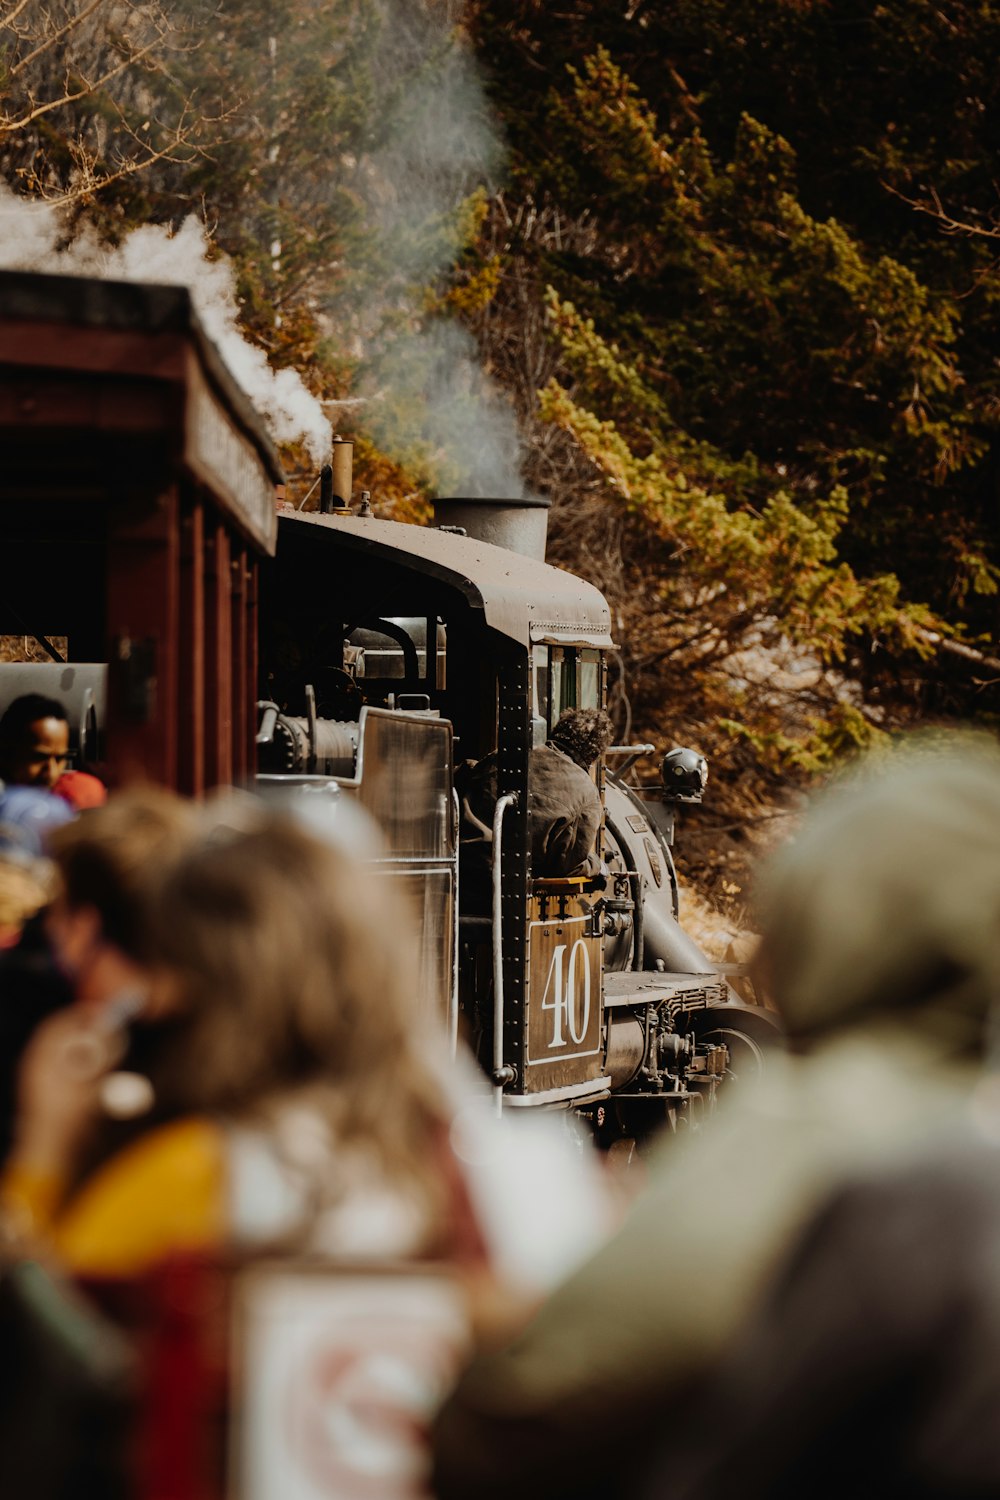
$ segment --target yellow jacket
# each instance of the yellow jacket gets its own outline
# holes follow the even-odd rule
[[[12,1162],[3,1174],[0,1191],[4,1207],[27,1233],[51,1246],[67,1269],[77,1276],[137,1276],[169,1254],[220,1250],[226,1238],[224,1134],[211,1120],[193,1116],[156,1128],[113,1156],[67,1200],[65,1180]]]

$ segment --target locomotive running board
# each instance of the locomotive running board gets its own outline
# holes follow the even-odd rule
[[[656,1006],[671,1002],[682,1002],[687,1009],[730,1004],[730,989],[717,970],[698,974],[651,971],[606,971],[604,977],[604,1003],[606,1008]]]
[[[534,1093],[520,1094],[504,1094],[503,1103],[505,1107],[528,1107],[569,1102],[581,1103],[606,1098],[610,1092],[611,1084],[611,1076],[602,1076],[587,1081]]]

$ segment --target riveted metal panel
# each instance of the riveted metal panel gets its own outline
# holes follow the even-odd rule
[[[527,967],[526,921],[529,862],[527,787],[528,756],[531,747],[529,658],[525,652],[510,649],[504,653],[498,676],[499,699],[498,722],[498,797],[511,792],[518,794],[518,802],[509,812],[504,822],[502,855],[504,875],[502,901],[504,1000],[504,1063],[516,1068],[516,1078],[511,1090],[523,1092],[525,1065],[525,1040],[523,1023]]]

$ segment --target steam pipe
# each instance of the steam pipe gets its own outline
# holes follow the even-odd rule
[[[503,1084],[510,1081],[509,1070],[505,1068],[503,1047],[504,1005],[502,935],[502,834],[504,818],[507,810],[518,803],[518,793],[507,793],[500,797],[495,805],[493,821],[492,916],[492,942],[494,997],[493,1066],[494,1095],[498,1117],[502,1112]]]
[[[651,902],[644,914],[644,960],[650,960],[655,968],[656,960],[661,960],[666,971],[675,973],[712,975],[720,972],[719,967],[681,927],[675,918]]]
[[[604,752],[606,756],[613,755],[627,755],[627,759],[619,765],[614,768],[614,775],[621,779],[639,757],[656,753],[656,746],[648,743],[629,745],[610,745]]]
[[[336,436],[332,437],[331,460],[322,466],[320,473],[320,513],[327,514],[336,511],[349,509],[353,483],[353,441]]]
[[[258,708],[263,707],[263,713],[255,740],[256,746],[271,745],[274,740],[275,729],[280,711],[275,703],[267,702],[263,704],[258,703]]]

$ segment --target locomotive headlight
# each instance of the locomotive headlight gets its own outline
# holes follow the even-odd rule
[[[660,767],[661,780],[666,797],[671,800],[689,803],[700,803],[708,778],[708,766],[705,757],[693,749],[679,748],[668,752],[663,758]]]

